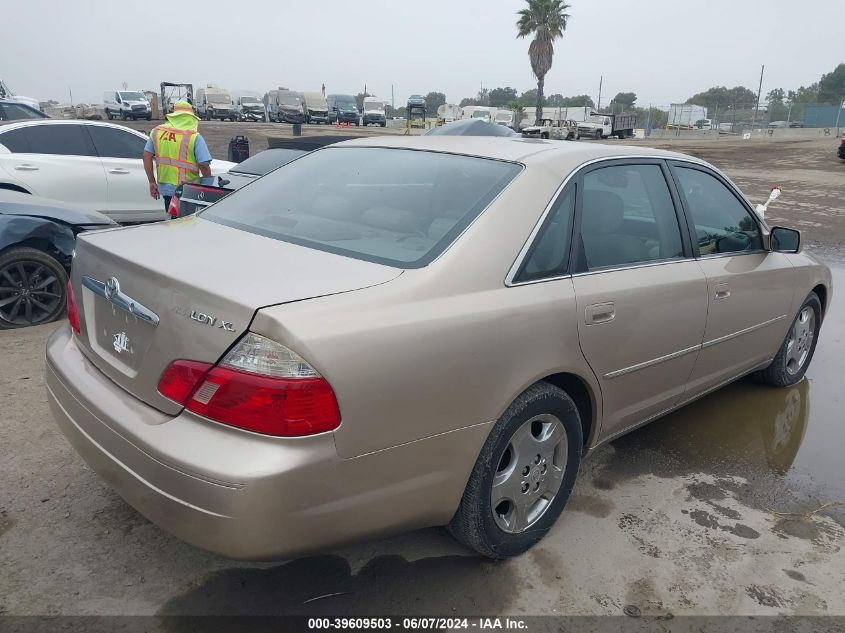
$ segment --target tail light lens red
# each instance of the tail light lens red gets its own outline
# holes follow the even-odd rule
[[[249,332],[217,366],[194,361],[180,360],[174,361],[161,376],[158,389],[161,394],[185,406],[188,410],[215,421],[259,433],[276,436],[304,436],[334,430],[340,425],[340,413],[336,398],[330,384],[303,359],[284,346]]]
[[[68,281],[66,293],[66,301],[68,320],[74,332],[78,334],[81,332],[81,328],[77,304],[71,280]]]

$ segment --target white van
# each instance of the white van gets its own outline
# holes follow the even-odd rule
[[[237,117],[231,95],[228,90],[220,88],[213,84],[207,84],[207,86],[196,89],[194,105],[200,118],[208,120],[217,119],[235,121]]]
[[[133,119],[132,120],[142,119],[151,120],[152,116],[151,106],[149,101],[143,92],[137,91],[116,90],[104,93],[103,102],[105,113],[108,119],[111,120],[118,116],[121,120]]]

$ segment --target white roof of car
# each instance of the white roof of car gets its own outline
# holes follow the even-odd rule
[[[77,119],[48,119],[27,119],[7,121],[0,121],[0,131],[8,129],[12,129],[36,125],[92,125],[116,128],[121,130],[128,131],[140,136],[145,136],[143,133],[128,127],[104,121]]]

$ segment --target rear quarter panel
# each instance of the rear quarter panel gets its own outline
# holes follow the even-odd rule
[[[448,251],[424,269],[409,270],[390,283],[356,292],[263,309],[257,315],[250,329],[284,343],[305,357],[333,386],[341,409],[342,425],[334,434],[340,457],[354,457],[459,429],[495,421],[525,388],[552,373],[564,371],[580,375],[597,395],[594,379],[581,353],[578,341],[575,297],[570,278],[509,288],[504,283],[509,268],[563,177],[554,173],[522,173]]]

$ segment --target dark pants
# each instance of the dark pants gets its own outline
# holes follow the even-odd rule
[[[170,203],[172,196],[163,195],[162,197],[164,202],[165,211],[167,212],[169,208]]]

